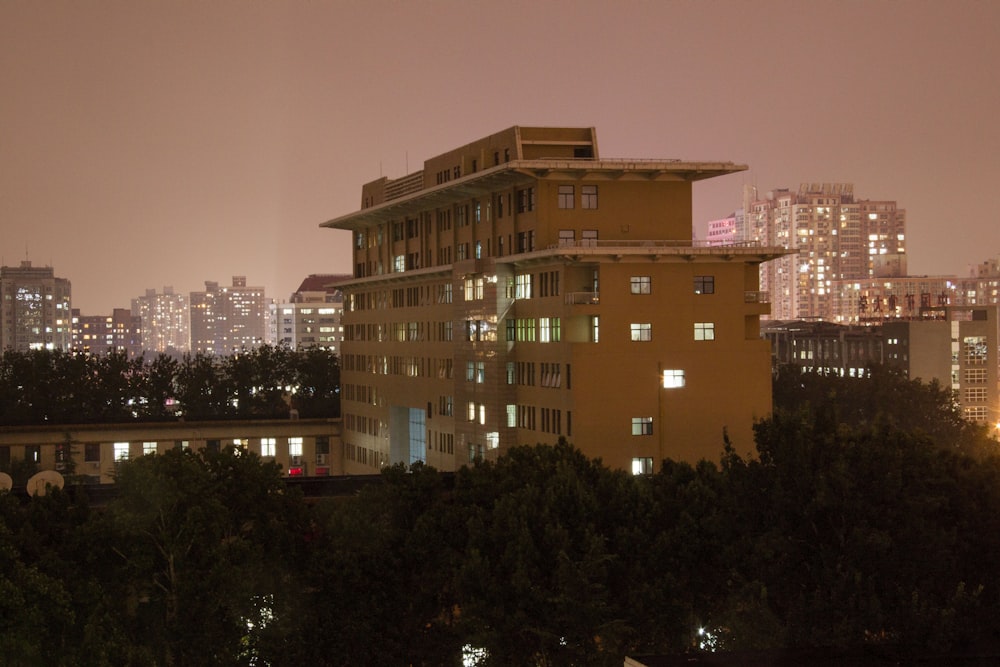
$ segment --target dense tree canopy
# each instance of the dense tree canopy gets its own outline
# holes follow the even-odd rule
[[[285,347],[263,346],[225,357],[189,353],[179,360],[166,355],[129,359],[122,353],[99,355],[40,350],[27,352],[6,351],[0,358],[0,425],[100,423],[194,419],[286,418],[293,408],[303,417],[339,417],[339,360],[333,352],[320,349],[293,351]]]
[[[119,471],[119,496],[105,509],[90,510],[82,494],[57,493],[27,502],[0,495],[0,653],[10,665],[358,664],[459,665],[463,655],[481,665],[621,665],[625,654],[695,651],[700,646],[730,649],[817,647],[834,650],[862,647],[896,656],[971,651],[999,655],[995,621],[1000,605],[1000,459],[989,452],[997,443],[980,430],[953,420],[948,393],[873,373],[867,401],[833,397],[851,388],[839,379],[795,375],[796,388],[776,386],[776,415],[756,425],[757,452],[745,455],[720,442],[720,460],[692,465],[667,460],[657,474],[637,477],[590,460],[569,444],[513,448],[504,457],[445,475],[423,465],[393,467],[358,495],[310,504],[284,487],[278,469],[240,450],[196,453],[178,450],[125,463]],[[922,406],[920,418],[904,418],[911,406]]]

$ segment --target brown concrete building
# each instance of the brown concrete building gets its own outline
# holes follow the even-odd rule
[[[346,473],[365,473],[391,463],[421,460],[448,471],[479,457],[491,458],[513,445],[556,442],[561,436],[612,467],[647,472],[664,459],[718,459],[725,428],[741,450],[752,449],[752,422],[771,411],[769,344],[760,338],[759,317],[769,312],[768,296],[759,290],[759,265],[786,252],[751,242],[713,247],[692,238],[692,183],[746,169],[733,163],[601,158],[593,128],[513,127],[425,161],[423,170],[392,180],[384,177],[362,186],[361,209],[321,225],[353,232],[354,277],[340,285],[345,294],[342,395]]]

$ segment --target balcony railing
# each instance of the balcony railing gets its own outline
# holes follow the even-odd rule
[[[550,249],[559,248],[604,248],[609,249],[620,248],[709,248],[721,250],[739,248],[761,248],[762,244],[757,241],[748,241],[720,243],[699,239],[687,239],[673,240],[665,239],[631,240],[620,239],[610,240],[586,239],[560,239],[557,245],[549,246]]]
[[[568,305],[594,305],[599,304],[600,300],[599,292],[595,291],[583,291],[579,292],[570,292],[565,294],[565,303]]]
[[[745,291],[744,296],[745,303],[756,303],[765,304],[770,303],[770,296],[768,291]]]

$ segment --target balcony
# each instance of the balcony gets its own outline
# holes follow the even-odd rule
[[[565,294],[565,305],[598,305],[600,302],[600,296],[598,291],[581,291],[579,292],[570,292]]]
[[[749,304],[753,303],[760,304],[770,304],[770,296],[768,291],[745,291],[744,296],[744,302]]]

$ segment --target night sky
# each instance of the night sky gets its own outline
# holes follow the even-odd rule
[[[272,297],[287,298],[307,273],[350,271],[348,233],[318,228],[319,223],[359,208],[361,183],[420,169],[424,159],[513,125],[595,126],[602,157],[726,160],[749,164],[750,171],[695,185],[695,229],[738,208],[742,184],[796,188],[801,181],[852,182],[861,198],[894,199],[907,211],[910,274],[966,274],[969,266],[1000,255],[1000,228],[994,199],[1000,168],[1000,2],[648,1],[511,2],[95,1],[0,0],[0,260],[14,266],[27,257],[73,282],[73,304],[87,314],[103,314],[152,288],[186,292],[242,274]]]

